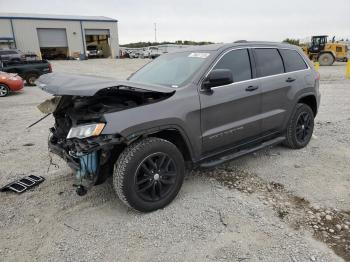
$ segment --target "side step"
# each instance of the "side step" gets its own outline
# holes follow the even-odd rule
[[[257,146],[250,148],[241,150],[232,154],[226,155],[222,157],[206,162],[200,164],[200,167],[204,168],[208,168],[216,166],[232,160],[242,156],[259,150],[270,146],[276,145],[284,141],[285,137],[283,135],[282,137],[278,137],[260,144]]]

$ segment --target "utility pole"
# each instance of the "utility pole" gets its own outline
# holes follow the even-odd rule
[[[157,25],[158,24],[154,23],[154,32],[155,36],[154,34],[155,40],[156,43],[157,41]]]

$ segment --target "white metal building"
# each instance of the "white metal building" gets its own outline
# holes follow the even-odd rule
[[[0,13],[0,48],[16,48],[24,52],[34,52],[40,57],[54,53],[69,56],[76,57],[82,54],[86,54],[87,45],[98,45],[103,51],[104,57],[110,57],[114,58],[119,56],[119,49],[117,20],[111,18],[100,16],[81,16],[59,15],[29,14],[15,13]]]

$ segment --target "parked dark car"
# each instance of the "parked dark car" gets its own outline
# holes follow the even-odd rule
[[[94,57],[100,58],[103,57],[103,50],[96,45],[91,45],[87,46],[87,48],[86,53],[89,58]]]
[[[5,50],[0,50],[0,60],[4,61],[15,62],[25,61],[26,59],[26,55],[22,52],[20,50],[14,49],[3,49]]]
[[[48,61],[44,60],[40,60],[36,61],[32,61],[14,62],[1,62],[0,60],[0,71],[11,73],[15,73],[17,74],[24,79],[25,79],[27,84],[33,86],[31,85],[35,85],[35,82],[38,77],[44,74],[53,72],[52,71],[52,67],[50,63]]]
[[[282,143],[290,148],[297,149],[305,147],[311,139],[314,127],[314,121],[320,101],[319,84],[319,75],[314,69],[313,65],[298,47],[292,45],[260,42],[244,42],[240,43],[203,46],[163,55],[134,73],[127,81],[55,73],[42,76],[39,80],[40,88],[56,96],[51,100],[41,105],[42,112],[52,112],[55,119],[55,126],[51,128],[49,143],[50,150],[61,156],[75,170],[79,186],[77,194],[84,194],[89,185],[102,183],[108,175],[113,175],[113,182],[116,193],[125,204],[139,211],[148,212],[164,207],[176,197],[182,185],[186,168],[197,167],[212,167],[265,147]]]

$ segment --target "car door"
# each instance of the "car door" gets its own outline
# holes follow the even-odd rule
[[[254,48],[254,55],[256,63],[257,76],[259,80],[259,85],[261,90],[262,100],[262,116],[261,130],[263,134],[271,134],[280,132],[287,112],[288,103],[288,95],[293,85],[293,80],[288,80],[288,76],[286,75],[282,58],[277,48]]]
[[[233,83],[228,85],[212,87],[210,92],[202,90],[200,91],[201,113],[201,121],[202,137],[203,153],[207,154],[234,146],[259,134],[261,122],[259,114],[261,113],[261,95],[257,80],[253,78],[250,52],[246,48],[234,49],[227,52],[220,58],[211,70],[218,69],[231,69],[233,76]]]

